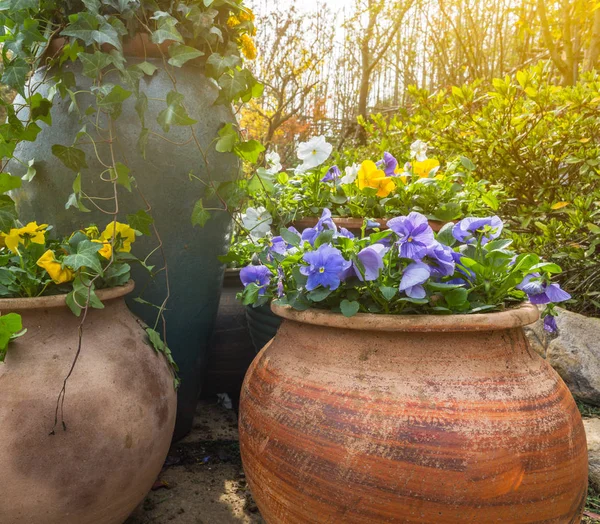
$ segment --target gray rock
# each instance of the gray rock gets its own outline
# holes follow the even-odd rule
[[[588,317],[560,309],[557,323],[559,330],[558,335],[549,335],[544,332],[543,325],[541,321],[526,329],[526,333],[533,349],[546,359],[564,380],[575,398],[593,405],[600,406],[600,319]]]
[[[583,421],[586,433],[588,449],[589,467],[589,481],[590,485],[596,493],[600,493],[600,419],[596,418],[592,418],[588,419],[584,419]]]

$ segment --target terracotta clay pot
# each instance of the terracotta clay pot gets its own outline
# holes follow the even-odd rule
[[[507,312],[466,316],[395,316],[359,315],[350,319],[327,311],[298,312],[274,305],[274,311],[285,319],[275,339],[263,349],[250,368],[243,387],[240,411],[241,453],[248,482],[263,517],[269,524],[303,523],[511,523],[579,523],[587,492],[587,458],[586,439],[580,415],[570,392],[552,368],[529,347],[521,327],[534,322],[540,314],[531,304]]]
[[[355,234],[360,233],[363,223],[363,219],[357,218],[333,218],[334,223],[339,227],[343,227]],[[300,231],[306,228],[310,228],[315,226],[319,220],[318,217],[308,217],[293,221],[292,225]],[[430,220],[429,225],[435,232],[439,232],[446,223],[445,222]],[[387,219],[373,219],[381,225],[381,229],[383,230],[387,229]]]
[[[145,342],[146,337],[139,320],[127,308],[123,297],[134,288],[132,282],[128,286],[97,292],[106,308],[90,310],[84,328],[82,352],[72,374],[67,383],[64,404],[65,431],[59,422],[52,436],[57,398],[77,351],[79,319],[65,306],[65,296],[0,300],[1,313],[15,312],[21,314],[27,334],[10,344],[5,364],[0,364],[0,482],[2,494],[0,501],[0,523],[8,524],[122,524],[150,489],[160,471],[169,449],[175,421],[176,399],[172,374],[164,358]]]

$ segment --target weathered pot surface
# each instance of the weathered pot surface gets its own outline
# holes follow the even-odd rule
[[[27,334],[11,343],[4,365],[0,364],[0,440],[0,482],[3,490],[0,505],[0,522],[6,524],[122,524],[148,492],[160,471],[169,448],[175,421],[176,399],[172,374],[164,358],[148,345],[141,322],[126,308],[124,296],[134,288],[131,283],[124,287],[99,291],[98,295],[105,305],[103,310],[90,310],[84,326],[82,351],[66,387],[63,430],[60,418],[53,435],[57,397],[72,364],[77,348],[79,319],[66,307],[64,295],[29,299],[1,299],[0,306],[2,313],[15,312],[21,314]]]
[[[350,319],[331,312],[312,310],[300,312],[274,304],[272,309],[285,319],[275,339],[261,351],[249,370],[243,387],[240,411],[241,452],[248,482],[263,517],[269,524],[342,522],[347,523],[565,523],[579,523],[587,492],[587,452],[585,435],[579,412],[566,386],[549,365],[529,348],[521,326],[537,321],[539,311],[529,304],[503,313],[445,316],[398,316],[358,315]]]

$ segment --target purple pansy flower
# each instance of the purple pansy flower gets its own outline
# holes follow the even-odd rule
[[[409,265],[404,271],[402,279],[399,288],[400,292],[404,291],[408,297],[416,299],[422,299],[426,297],[426,292],[423,285],[431,276],[431,268],[427,265],[421,262],[416,262]]]
[[[521,283],[515,287],[521,290],[527,294],[530,301],[533,304],[539,305],[551,303],[559,303],[571,299],[571,295],[560,288],[559,284],[553,283],[549,284],[541,279],[539,273],[528,274]]]
[[[453,237],[460,242],[469,243],[473,243],[477,242],[479,236],[482,235],[481,244],[484,245],[500,236],[503,229],[503,221],[497,216],[482,218],[469,217],[462,220],[453,227]],[[483,235],[485,226],[488,226],[492,229]]]
[[[343,273],[350,267],[351,262],[345,260],[339,250],[327,244],[322,244],[317,251],[305,253],[302,258],[310,265],[300,268],[302,274],[308,277],[306,288],[309,292],[320,286],[326,287],[333,291],[339,287]]]
[[[265,266],[261,265],[255,266],[251,265],[244,268],[240,271],[240,279],[244,286],[245,287],[253,283],[257,285],[260,288],[259,295],[264,295],[266,290],[265,288],[270,284],[270,280],[273,275],[269,269]]]
[[[321,180],[321,182],[330,182],[332,181],[337,182],[342,176],[342,175],[341,171],[337,165],[329,169],[326,174]]]
[[[339,235],[350,239],[354,239],[355,237],[355,235],[347,229],[343,227],[340,227],[339,231]]]
[[[369,281],[373,281],[378,279],[384,266],[383,258],[388,250],[389,249],[380,244],[375,244],[365,248],[359,252],[358,257],[364,268],[364,280]],[[359,269],[353,264],[352,269],[360,281],[364,281]]]
[[[372,220],[368,219],[367,221],[366,228],[369,229],[381,228],[381,224],[379,222]]]
[[[320,233],[326,229],[332,230],[337,233],[337,227],[335,223],[332,218],[331,212],[328,208],[324,209],[321,217],[318,222],[316,226],[312,228],[308,228],[303,231],[301,237],[303,241],[308,241],[312,246]]]
[[[270,242],[270,251],[276,253],[280,255],[285,255],[289,247],[286,241],[280,236],[277,236],[272,238]]]
[[[431,269],[432,276],[439,277],[445,277],[453,275],[455,271],[455,263],[454,250],[450,247],[435,241],[435,243],[427,249],[427,257],[430,263],[432,264]]]
[[[550,333],[555,333],[558,331],[558,327],[556,322],[556,318],[552,315],[547,315],[544,319],[544,330]]]
[[[396,158],[389,152],[385,152],[383,160],[379,161],[377,164],[378,167],[383,169],[387,177],[392,177],[396,175],[396,170],[398,166],[398,162]]]
[[[428,249],[435,244],[435,240],[433,231],[429,225],[426,216],[416,212],[411,212],[408,216],[395,218],[388,221],[388,227],[398,235],[399,239],[397,243],[399,245],[401,257],[419,261],[426,256]]]

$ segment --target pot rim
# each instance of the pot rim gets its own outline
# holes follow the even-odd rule
[[[3,313],[12,311],[53,308],[67,307],[66,298],[67,294],[45,296],[30,298],[6,298],[0,299],[0,311]],[[96,294],[102,302],[117,299],[125,296],[131,293],[135,287],[135,283],[130,279],[128,283],[122,286],[112,288],[97,290]]]
[[[278,305],[275,300],[271,306],[272,312],[286,320],[317,326],[364,331],[401,332],[460,332],[493,331],[517,328],[535,323],[541,317],[538,308],[530,303],[525,303],[517,308],[499,312],[464,315],[384,315],[360,313],[350,318],[345,317],[341,314],[326,310],[311,309],[304,311],[298,311],[289,306]]]

